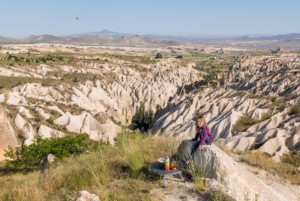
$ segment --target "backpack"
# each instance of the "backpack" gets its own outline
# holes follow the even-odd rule
[[[208,127],[206,126],[208,137],[205,142],[205,143],[210,145],[211,144],[214,142],[214,137],[212,133]]]

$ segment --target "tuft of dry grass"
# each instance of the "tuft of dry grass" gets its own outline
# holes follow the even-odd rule
[[[286,154],[281,157],[281,161],[279,162],[274,161],[270,156],[262,152],[258,151],[235,151],[230,149],[223,144],[217,141],[214,143],[230,156],[238,156],[239,160],[253,166],[260,168],[269,172],[273,174],[279,175],[281,177],[288,180],[289,181],[293,184],[295,184],[299,185],[300,183],[300,172],[298,169],[300,162],[300,153],[298,152],[290,152]]]
[[[212,190],[206,194],[206,196],[207,200],[214,201],[235,201],[235,199],[225,193],[220,189],[214,189],[216,190]]]
[[[295,104],[297,105],[293,105],[290,109],[290,110],[289,114],[292,115],[296,115],[300,114],[300,104]]]
[[[283,160],[281,162],[277,162],[273,160],[270,156],[261,152],[252,152],[248,151],[246,152],[240,152],[239,155],[241,161],[249,164],[253,166],[258,167],[274,174],[276,174],[283,178],[288,180],[293,184],[295,184],[299,185],[300,183],[300,173],[296,166],[292,165],[292,163],[288,163]]]
[[[256,123],[256,121],[255,120],[250,118],[250,117],[245,116],[241,118],[234,124],[234,125],[232,129],[233,134],[234,133],[246,131],[247,129]]]

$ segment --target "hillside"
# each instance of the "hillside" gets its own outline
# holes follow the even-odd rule
[[[142,37],[144,36],[132,35],[124,35],[126,36],[111,33],[105,34],[105,31],[100,33],[82,34],[77,34],[66,36],[42,35],[32,35],[22,38],[17,39],[13,38],[0,37],[0,44],[12,44],[16,43],[21,44],[44,43],[59,43],[63,44],[84,45],[103,45],[112,46],[135,47],[157,47],[174,46],[178,46],[184,44],[179,42],[170,40],[164,40]]]
[[[146,137],[152,144],[142,140],[141,145],[152,151],[139,168],[148,168],[158,157],[175,154],[180,141],[193,138],[195,134],[195,118],[199,115],[204,115],[209,127],[225,153],[217,148],[211,150],[231,160],[228,166],[234,166],[237,157],[252,165],[260,167],[259,172],[276,170],[275,174],[294,189],[299,189],[299,168],[297,167],[300,148],[300,67],[299,52],[295,51],[273,52],[262,50],[257,51],[246,49],[218,48],[206,46],[200,49],[194,46],[170,47],[129,47],[132,41],[143,46],[145,39],[137,36],[130,36],[114,40],[119,40],[124,46],[82,46],[70,44],[61,44],[61,38],[50,36],[30,36],[27,41],[53,41],[58,40],[58,44],[47,43],[35,44],[18,44],[2,45],[0,51],[0,127],[4,132],[0,132],[0,160],[4,160],[4,153],[7,148],[34,145],[36,138],[53,139],[85,133],[94,141],[109,144],[106,151],[97,150],[89,154],[65,159],[66,163],[58,164],[47,177],[46,188],[41,190],[37,187],[38,171],[33,172],[28,176],[18,175],[6,175],[4,187],[10,189],[10,179],[25,181],[32,177],[33,188],[27,189],[28,197],[31,191],[36,191],[36,201],[42,196],[50,196],[54,192],[58,193],[59,198],[76,197],[76,192],[85,188],[108,200],[115,196],[120,200],[120,196],[129,193],[124,189],[115,194],[108,189],[119,181],[134,185],[133,195],[143,196],[144,194],[151,197],[151,188],[160,190],[157,180],[153,183],[143,178],[149,174],[142,172],[142,178],[127,177],[131,159],[121,154],[123,150],[118,144],[118,134],[127,131],[141,132],[137,135]],[[113,176],[99,175],[93,169],[101,168],[93,157],[98,158],[105,153],[105,160],[111,159],[114,166],[104,166],[108,169],[115,167],[126,175],[118,175],[112,170]],[[86,183],[81,184],[76,175],[83,170],[77,161],[89,164]],[[236,184],[231,178],[229,186],[225,185],[219,177],[211,177],[222,187],[230,189]],[[265,192],[285,193],[277,187],[285,184],[278,184],[277,186],[267,185]],[[6,192],[8,197],[18,192],[21,197],[27,193],[15,187],[11,192]],[[105,184],[99,184],[93,179],[104,176]],[[172,152],[157,148],[162,146],[173,147]],[[65,175],[59,175],[60,170],[70,166]],[[172,139],[176,139],[176,144],[167,145]],[[158,53],[162,55],[162,59],[154,59]],[[199,190],[194,195],[203,198]],[[241,187],[241,193],[248,193],[246,189]],[[251,157],[262,157],[261,162]],[[272,194],[264,198],[273,200]],[[247,167],[236,165],[241,168],[246,171]],[[57,177],[57,183],[50,180]],[[291,200],[298,196],[293,193]],[[148,43],[156,43],[147,38]],[[247,174],[242,180],[251,177]],[[189,183],[186,188],[193,189]],[[257,182],[266,182],[257,178]],[[143,151],[143,158],[148,156]],[[0,170],[6,173],[6,168]],[[98,41],[97,36],[92,36]],[[166,135],[168,140],[163,140]],[[71,165],[76,160],[75,166]]]

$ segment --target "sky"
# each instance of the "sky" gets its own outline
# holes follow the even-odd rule
[[[0,0],[0,35],[10,37],[22,37],[34,34],[35,35],[45,34],[58,35],[65,35],[100,31],[106,29],[121,33],[142,34],[177,35],[212,35],[216,36],[249,35],[254,35],[258,34],[267,35],[272,35],[292,33],[300,33],[300,0],[105,0]]]

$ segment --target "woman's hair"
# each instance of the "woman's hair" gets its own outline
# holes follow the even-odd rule
[[[205,116],[198,116],[197,120],[198,119],[202,119],[201,120],[206,126],[206,121],[204,117]]]
[[[206,125],[206,121],[204,117],[205,116],[200,115],[202,116],[198,116],[196,120],[196,129],[200,129],[199,128],[197,124],[197,121],[200,119],[204,124],[205,125]]]

